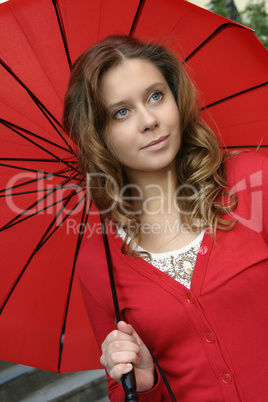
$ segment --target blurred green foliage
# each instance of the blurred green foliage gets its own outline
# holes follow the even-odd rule
[[[268,50],[268,14],[266,8],[265,0],[250,0],[241,14],[240,14],[245,25],[249,26],[255,30],[257,36]]]

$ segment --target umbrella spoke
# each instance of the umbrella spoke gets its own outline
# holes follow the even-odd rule
[[[69,202],[75,194],[76,190],[74,190],[67,198],[67,200],[60,210],[57,214],[52,220],[48,227],[35,248],[15,281],[15,282],[5,299],[0,309],[0,315],[2,314],[3,310],[8,302],[11,296],[26,270],[32,260],[34,256],[44,245],[55,232],[60,228],[62,224],[77,207],[82,201],[87,200],[87,195],[84,196],[69,212],[59,224],[58,219],[59,218]]]
[[[240,24],[229,22],[231,23],[226,23],[221,25],[209,36],[185,58],[183,63],[187,63],[191,57],[192,57],[208,43],[211,39],[217,35],[222,31],[227,28],[233,28],[233,27],[242,29],[247,30],[251,29],[241,25],[238,25]],[[253,31],[252,28],[251,31]]]
[[[69,174],[68,176],[67,176],[60,174],[43,171],[35,169],[28,168],[19,166],[12,165],[1,163],[0,162],[0,166],[11,168],[24,171],[30,172],[41,173],[49,176],[50,175],[52,174],[59,177],[66,178],[70,178]],[[66,172],[70,171],[71,169],[70,170],[66,170]]]
[[[3,227],[0,228],[0,232],[1,231],[5,230],[22,222],[47,210],[51,207],[52,207],[63,200],[62,199],[41,209],[39,208],[32,213],[27,215],[27,216],[20,219],[19,218],[23,216],[33,209],[34,208],[43,202],[51,195],[56,191],[57,191],[57,188],[54,188],[44,196],[39,199],[26,208],[3,226]],[[68,182],[67,180],[66,183]]]
[[[43,188],[45,189],[34,190],[22,192],[14,193],[10,194],[0,195],[0,199],[2,197],[8,197],[24,195],[29,194],[34,194],[43,193],[49,191],[49,189],[47,189]],[[64,190],[73,188],[74,186],[75,185],[72,185],[68,186],[64,186]],[[57,190],[61,190],[62,188],[62,186],[58,186],[60,187],[53,187],[53,189]],[[56,204],[51,204],[45,209],[47,209],[51,207]],[[61,199],[64,200],[65,198]],[[83,189],[84,191],[84,188]]]
[[[2,124],[16,133],[20,135],[21,134],[17,131],[15,130],[19,130],[26,134],[27,134],[40,140],[41,141],[45,142],[74,155],[74,151],[72,149],[66,148],[58,144],[30,131],[20,126],[14,124],[8,121],[1,118],[0,121],[1,125]],[[23,136],[23,138],[28,138]]]
[[[134,18],[129,34],[129,36],[131,36],[133,35],[137,25],[142,12],[143,7],[145,3],[145,0],[140,0],[140,2]]]
[[[70,178],[61,185],[49,190],[45,195],[16,215],[16,216],[0,228],[0,232],[1,231],[8,229],[32,217],[42,213],[59,204],[66,200],[68,201],[76,194],[83,193],[85,189],[75,184],[75,189],[71,194],[67,196],[53,202],[49,204],[44,207],[38,208],[33,212],[29,214],[29,211],[40,205],[50,196],[57,191],[60,190],[73,189],[74,185],[69,186],[65,186],[67,182],[71,182]],[[60,214],[65,207],[65,205],[60,209]],[[77,191],[78,186],[80,191]],[[75,208],[78,206],[76,204]],[[60,226],[62,222],[58,225]],[[24,215],[27,214],[27,216]]]
[[[59,217],[63,215],[62,214],[65,208],[69,202],[74,196],[76,194],[83,193],[83,190],[77,191],[76,192],[76,188],[70,195],[62,199],[63,200],[67,200],[66,202],[62,207],[57,214],[55,218],[55,222],[57,222],[55,228],[44,238],[42,243],[40,243],[40,245],[39,250],[49,239],[58,229],[65,221],[75,210],[83,201],[87,200],[87,194],[85,194],[65,216],[61,221],[59,221]]]
[[[11,76],[19,83],[28,94],[39,109],[49,122],[56,132],[67,146],[73,154],[73,150],[71,146],[68,142],[63,136],[61,132],[62,127],[60,123],[58,121],[46,107],[42,103],[34,94],[20,79],[5,62],[1,59],[0,58],[0,63]],[[59,129],[55,126],[57,125],[60,129]]]
[[[205,106],[200,109],[201,111],[205,109],[207,109],[218,104],[233,98],[244,94],[251,91],[258,89],[267,85],[268,84],[268,80],[267,82],[265,82],[256,86],[246,89],[237,93],[231,95],[227,97],[223,98]]]
[[[67,38],[63,22],[60,10],[58,5],[57,0],[52,0],[52,2],[54,6],[58,22],[60,30],[63,43],[67,59],[70,68],[71,70],[72,64],[70,57],[70,52],[68,47]]]
[[[59,161],[54,159],[36,158],[0,158],[0,161],[11,161],[28,162],[37,162],[54,163],[59,163]],[[71,160],[67,162],[71,164],[77,164],[77,161],[71,161]],[[71,170],[70,168],[69,171]]]
[[[260,144],[262,145],[247,145],[231,146],[227,146],[223,148],[226,149],[244,149],[248,148],[253,149],[258,148],[256,149],[261,148],[268,148],[268,145],[264,145]]]
[[[77,239],[76,246],[73,263],[72,270],[67,298],[64,318],[61,332],[60,337],[59,351],[58,368],[58,374],[60,371],[61,361],[63,349],[65,334],[66,328],[66,324],[70,301],[71,294],[73,283],[75,268],[78,255],[81,245],[84,233],[84,231],[79,231],[79,233]],[[85,201],[82,215],[80,224],[81,224],[84,228],[88,220],[89,214],[91,209],[92,201],[90,203],[88,208],[87,206],[87,202],[88,198],[86,193],[85,197]]]
[[[19,132],[15,127],[11,127],[8,122],[5,122],[5,121],[1,119],[1,123],[26,140],[40,149],[46,153],[47,153],[53,157],[56,161],[61,162],[65,164],[70,167],[71,167],[67,161],[61,158],[55,154],[51,152],[36,142],[29,138],[25,135]],[[72,168],[75,170],[76,170],[73,166]]]
[[[42,172],[43,174],[43,176],[35,178],[34,179],[25,181],[19,184],[14,185],[4,189],[0,190],[0,194],[5,192],[5,196],[16,195],[15,193],[9,194],[7,194],[8,191],[12,191],[12,190],[32,184],[42,180],[47,179],[54,177],[58,177],[66,179],[71,177],[62,175],[62,173],[67,173],[71,171],[71,170],[67,169],[69,170],[65,170],[57,172],[50,173]],[[39,190],[35,190],[35,192],[39,192]],[[0,195],[0,197],[3,197],[3,195]],[[73,178],[72,178],[73,180],[75,179]]]

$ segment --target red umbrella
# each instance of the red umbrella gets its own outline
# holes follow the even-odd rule
[[[60,126],[63,99],[67,84],[71,65],[81,52],[109,34],[132,34],[143,39],[154,40],[165,40],[187,64],[190,73],[199,88],[199,100],[204,118],[223,139],[223,143],[230,147],[260,147],[260,152],[267,154],[267,133],[268,124],[265,101],[267,97],[267,52],[251,30],[182,0],[115,0],[78,0],[12,0],[0,5],[1,85],[0,176],[1,215],[0,220],[2,250],[0,257],[0,359],[32,366],[52,371],[64,372],[99,368],[99,354],[83,303],[75,268],[77,255],[84,242],[88,241],[99,220],[98,214],[87,198],[84,181],[79,171],[73,145]]]

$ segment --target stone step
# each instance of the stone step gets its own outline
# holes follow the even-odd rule
[[[0,371],[4,370],[5,369],[15,365],[16,364],[8,362],[4,361],[1,361],[0,359]]]
[[[1,361],[0,368],[0,402],[51,402],[61,401],[70,402],[100,402],[104,398],[104,402],[108,402],[107,396],[108,394],[106,377],[104,370],[96,370],[62,374],[58,375],[54,373],[25,366],[13,364],[6,364]]]
[[[72,402],[77,401],[82,402],[91,401],[93,402],[107,395],[107,388],[104,370],[96,370],[92,371],[74,373],[69,377],[63,378],[58,381],[43,387],[20,401],[21,402],[48,402],[65,401]]]

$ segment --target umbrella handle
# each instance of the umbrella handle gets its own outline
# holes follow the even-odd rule
[[[139,399],[136,393],[136,383],[134,369],[128,373],[123,375],[121,379],[122,384],[125,394],[125,402],[129,402],[136,401]]]

